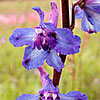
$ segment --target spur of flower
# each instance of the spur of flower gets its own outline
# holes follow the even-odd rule
[[[75,9],[76,17],[75,15],[76,19],[80,19],[81,17],[82,21],[81,23],[82,29],[83,30],[87,32],[90,33],[96,32],[94,33],[100,32],[100,0],[76,0],[76,1],[78,5],[78,7],[77,5]]]
[[[44,19],[44,12],[39,8],[41,7],[33,7],[32,9],[38,12],[38,13],[40,17],[40,23],[38,27],[32,28],[19,28],[15,29],[9,39],[10,43],[11,43],[16,47],[20,47],[24,45],[25,45],[29,46],[25,48],[25,51],[22,64],[27,70],[30,70],[39,67],[37,66],[42,66],[44,62],[45,59],[47,63],[47,64],[53,67],[59,72],[64,66],[63,61],[62,63],[60,56],[59,58],[58,53],[63,54],[61,55],[74,54],[79,52],[79,51],[81,40],[79,36],[73,35],[73,33],[70,29],[66,28],[57,28],[58,19],[58,12],[55,12],[54,16],[53,14],[52,16],[54,10],[57,10],[57,7],[55,2],[52,2],[51,6],[51,10],[50,19],[47,23],[43,21]]]
[[[66,94],[63,94],[59,93],[59,88],[54,86],[52,83],[52,81],[49,77],[49,76],[44,70],[42,67],[39,67],[39,70],[41,74],[42,78],[41,78],[43,86],[42,90],[41,88],[39,92],[40,93],[34,94],[23,94],[16,99],[17,100],[88,100],[88,99],[86,95],[87,94],[84,94],[79,91],[71,91]],[[43,78],[45,79],[42,79]]]

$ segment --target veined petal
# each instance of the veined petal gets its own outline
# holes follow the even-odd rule
[[[71,54],[78,53],[79,51],[80,46],[78,44],[78,46],[73,43],[69,41],[69,42],[64,41],[59,39],[58,41],[57,39],[57,43],[55,47],[54,46],[54,50],[55,50],[59,53],[64,55]]]
[[[79,52],[80,45],[81,41],[80,37],[76,36],[78,35],[73,35],[73,32],[72,34],[71,30],[64,28],[62,29],[58,29],[57,32],[57,36],[58,36],[56,45],[53,49],[57,51],[59,53],[65,55],[70,54],[74,54]]]
[[[93,25],[88,21],[86,16],[83,16],[81,26],[83,31],[85,31],[91,34],[91,33],[95,32],[93,33],[97,33]]]
[[[34,41],[34,40],[36,37],[37,36],[35,30],[32,28],[18,28],[14,30],[12,35],[11,35],[9,39],[10,43],[14,45],[15,47],[19,47],[25,45],[33,45]]]
[[[100,0],[99,2],[95,2],[91,4],[87,4],[86,7],[98,13],[100,13]]]
[[[82,9],[78,6],[76,6],[75,9],[75,19],[81,19],[83,15],[83,13]]]
[[[87,96],[85,95],[87,94],[84,94],[79,91],[70,91],[69,93],[65,94],[59,94],[60,100],[88,100]]]
[[[50,22],[56,26],[57,28],[58,22],[59,10],[55,1],[51,1],[51,10],[50,14],[49,21]]]
[[[48,51],[44,51],[43,49],[39,50],[35,47],[36,48],[32,49],[31,46],[27,47],[26,47],[24,55],[22,64],[27,70],[31,70],[38,67],[38,66],[42,66],[44,64],[44,60],[45,60],[48,54]]]
[[[16,99],[17,100],[39,100],[40,94],[34,94],[36,95],[32,94],[23,94]]]
[[[40,17],[40,25],[44,24],[43,23],[44,17],[44,13],[41,9],[40,7],[33,7],[32,9],[38,12],[38,13]]]
[[[51,32],[55,31],[56,27],[55,25],[49,22],[48,23],[44,23],[43,27],[42,25],[43,29],[44,30],[47,32]]]
[[[59,73],[61,70],[64,66],[64,65],[61,60],[61,59],[58,55],[55,50],[50,50],[50,52],[46,60],[47,64],[51,66],[57,70]]]
[[[55,31],[55,32],[57,35],[57,37],[66,41],[67,41],[72,38],[73,38],[73,33],[70,29],[66,28],[57,28]]]
[[[97,1],[95,0],[85,0],[86,4],[90,4],[94,2],[92,1]]]
[[[91,5],[95,3],[100,3],[100,0],[86,0],[86,5]]]
[[[92,9],[84,8],[85,15],[90,23],[93,25],[96,31],[96,32],[100,32],[100,13],[97,13],[91,10]]]

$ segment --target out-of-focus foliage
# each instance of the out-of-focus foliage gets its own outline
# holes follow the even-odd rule
[[[40,80],[39,73],[37,69],[30,71],[28,71],[21,65],[23,57],[25,47],[20,48],[22,47],[17,48],[13,47],[9,42],[9,37],[14,29],[20,27],[20,28],[37,26],[39,22],[39,18],[37,14],[33,10],[32,12],[32,7],[36,6],[40,6],[43,11],[45,11],[45,21],[49,20],[48,19],[50,7],[50,0],[24,0],[20,0],[18,1],[4,1],[0,2],[0,100],[14,100],[20,95],[24,93],[32,93],[34,94],[38,92],[42,86]],[[89,100],[100,100],[100,73],[100,34],[93,34],[87,38],[86,40],[87,36],[84,32],[81,31],[80,24],[79,19],[77,23],[76,21],[76,28],[73,33],[78,35],[82,38],[82,42],[81,49],[79,54],[75,54],[74,58],[76,66],[75,64],[74,66],[68,61],[70,60],[66,59],[65,67],[63,71],[62,77],[60,83],[60,92],[63,93],[67,93],[67,92],[72,90],[72,88],[75,90],[79,90],[82,92],[87,94]],[[52,69],[53,68],[49,67],[45,62],[44,67],[49,74],[50,72],[50,76],[52,79]],[[72,70],[73,71],[77,72],[75,74],[71,74]],[[61,23],[59,19],[59,27],[61,27],[60,23]],[[74,77],[75,75],[75,80],[74,78],[72,82],[72,76]],[[57,2],[59,6],[60,8],[60,3],[58,2]],[[84,41],[85,38],[85,43]]]

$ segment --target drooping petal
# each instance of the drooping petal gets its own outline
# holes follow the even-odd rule
[[[82,30],[87,32],[91,34],[92,33],[97,33],[93,25],[88,21],[86,16],[83,16],[81,24]]]
[[[55,1],[51,1],[51,10],[50,14],[49,21],[50,22],[56,26],[57,28],[58,22],[59,11],[57,5]]]
[[[84,94],[79,91],[70,91],[69,93],[65,94],[59,94],[60,100],[88,100],[87,96],[85,95],[87,94]]]
[[[100,32],[100,13],[97,13],[91,10],[92,9],[84,8],[85,15],[90,23],[93,25],[96,31],[96,32]]]
[[[24,55],[22,64],[27,70],[31,70],[38,67],[38,66],[42,66],[44,64],[44,60],[47,58],[48,52],[49,51],[44,51],[43,49],[39,50],[35,47],[33,50],[30,46],[28,47],[26,47]]]
[[[38,67],[39,73],[40,71],[40,76],[42,84],[42,86],[45,86],[47,82],[48,81],[44,78],[47,76],[47,72],[42,68],[44,67]]]
[[[39,100],[40,94],[34,94],[36,95],[32,94],[23,94],[16,99],[17,100]]]
[[[94,33],[100,32],[100,27],[99,29],[100,23],[100,0],[85,0],[85,5],[82,9],[77,6],[76,7],[75,9],[76,13],[75,15],[77,19],[78,17],[81,18],[78,16],[81,16],[82,20],[82,24],[81,22],[82,26],[82,30],[83,30],[90,33],[96,32]]]
[[[49,77],[49,73],[45,78],[47,81],[46,85],[39,91],[40,94],[49,93],[50,92],[54,93],[58,93],[59,92],[59,88],[55,87],[52,83],[52,81]]]
[[[34,40],[36,37],[37,36],[35,30],[32,28],[18,28],[14,30],[12,35],[11,35],[9,39],[10,43],[14,45],[15,47],[19,47],[25,45],[33,45],[34,41]]]
[[[55,50],[50,50],[50,52],[46,60],[47,64],[51,66],[57,70],[59,73],[61,70],[64,66],[64,65],[61,60],[61,59],[58,55]]]
[[[81,19],[83,17],[83,13],[82,9],[78,6],[76,6],[75,9],[75,19]]]
[[[57,44],[56,45],[53,49],[57,51],[59,53],[65,55],[70,54],[74,54],[79,52],[80,45],[81,41],[80,37],[76,36],[78,35],[73,35],[73,32],[72,34],[71,30],[64,28],[62,29],[58,29],[56,32],[58,36],[57,40]]]
[[[40,25],[44,24],[43,23],[44,17],[44,13],[41,9],[40,7],[33,7],[32,9],[38,12],[38,13],[40,17]]]

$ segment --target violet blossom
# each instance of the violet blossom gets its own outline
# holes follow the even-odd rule
[[[100,0],[76,0],[76,3],[77,1],[79,6],[76,6],[75,10],[76,16],[75,15],[76,19],[80,19],[81,18],[82,20],[81,24],[82,30],[87,31],[85,32],[91,33],[96,32],[94,33],[100,32]]]
[[[73,33],[70,29],[66,28],[57,28],[58,18],[58,12],[54,12],[56,13],[53,15],[51,14],[55,13],[51,11],[58,10],[56,3],[52,3],[51,6],[51,10],[50,19],[48,23],[46,23],[42,20],[44,20],[44,12],[39,8],[41,7],[33,7],[32,9],[38,12],[38,13],[40,17],[40,23],[38,27],[32,28],[18,28],[14,30],[12,35],[11,35],[9,39],[10,43],[11,43],[16,47],[20,47],[24,45],[25,45],[29,46],[25,48],[25,51],[22,64],[27,70],[30,70],[39,67],[37,66],[42,66],[44,64],[44,60],[46,60],[47,64],[51,66],[57,70],[59,72],[64,66],[63,61],[62,63],[60,56],[59,58],[58,53],[62,54],[63,55],[74,54],[79,52],[80,45],[81,41],[80,37],[76,36],[78,35],[73,35]],[[54,23],[51,23],[52,22]]]

